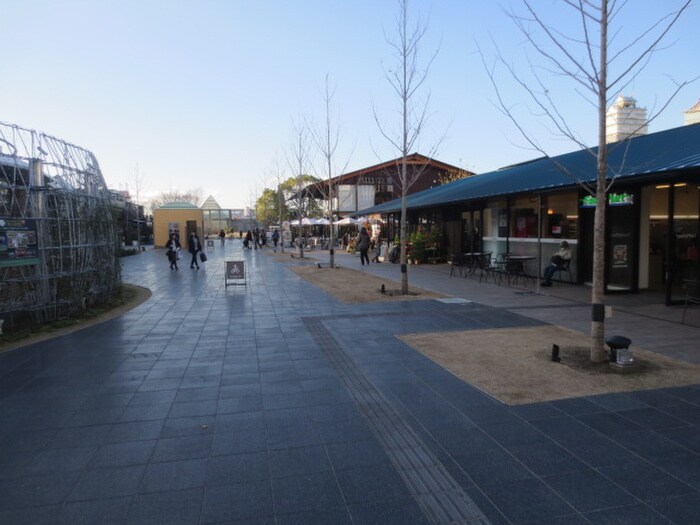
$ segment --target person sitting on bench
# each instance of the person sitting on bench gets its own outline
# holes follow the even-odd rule
[[[550,265],[544,270],[544,280],[540,285],[547,287],[552,285],[552,277],[554,273],[563,269],[564,269],[571,259],[572,255],[567,241],[563,240],[560,244],[560,249],[556,254],[552,256]]]

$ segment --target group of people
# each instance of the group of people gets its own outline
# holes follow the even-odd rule
[[[181,245],[179,235],[173,232],[170,235],[165,247],[171,270],[179,271],[178,261],[181,257]],[[200,269],[199,261],[206,261],[199,237],[196,232],[191,232],[188,241],[188,250],[191,255],[190,269]],[[249,249],[261,247],[261,248],[267,244],[267,235],[264,230],[256,229],[246,233],[243,242],[244,247]],[[271,237],[276,252],[279,241],[279,232],[274,230]],[[222,229],[218,235],[220,239],[222,248],[225,246],[226,232]]]
[[[265,230],[256,228],[252,231],[248,229],[243,240],[243,248],[254,249],[262,248],[267,245],[267,234]],[[275,229],[272,234],[272,240],[276,251],[279,240],[279,232]]]
[[[550,263],[544,272],[544,279],[540,285],[544,287],[552,286],[552,278],[555,273],[567,267],[571,260],[572,254],[568,242],[564,239],[560,244],[560,249],[551,259]],[[360,253],[361,265],[370,264],[369,250],[374,247],[373,263],[379,263],[380,249],[380,243],[376,240],[371,239],[366,227],[362,227],[357,238],[356,248]],[[177,262],[180,255],[181,245],[177,234],[172,232],[166,245],[168,258],[171,270],[179,271]],[[256,229],[246,233],[243,243],[245,248],[251,249],[265,246],[267,242],[267,235],[264,230]],[[190,269],[200,269],[198,256],[202,251],[202,245],[196,232],[191,232],[188,242],[188,250],[191,255]],[[272,234],[272,240],[276,251],[279,240],[279,232],[275,229]],[[225,232],[221,229],[219,236],[223,247],[225,239]]]
[[[168,241],[166,245],[167,250],[166,254],[170,263],[170,269],[178,272],[179,268],[177,263],[180,256],[181,244],[179,240],[179,236],[175,233],[171,233]],[[192,232],[188,240],[188,250],[191,255],[191,261],[190,268],[200,270],[198,256],[202,251],[202,245],[196,232]]]

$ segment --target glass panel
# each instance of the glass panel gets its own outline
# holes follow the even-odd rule
[[[609,273],[608,290],[628,290],[633,289],[635,248],[634,240],[635,214],[635,208],[631,206],[621,206],[615,207],[611,206],[608,210],[607,220],[610,226],[610,234],[606,259],[608,263]]]
[[[700,264],[698,260],[698,243],[700,204],[700,188],[695,184],[678,183],[674,185],[674,209],[673,238],[671,258],[672,270],[672,300],[683,299],[685,292],[683,288],[683,282],[688,279],[700,279]]]
[[[577,239],[578,233],[578,195],[574,192],[555,194],[547,197],[546,217],[543,221],[544,225],[542,236],[546,238]]]
[[[649,207],[649,254],[648,287],[651,290],[661,291],[665,290],[666,277],[665,274],[665,263],[668,244],[668,188],[661,187],[659,188],[651,188]]]
[[[538,198],[523,197],[514,200],[511,213],[510,236],[518,238],[537,238],[537,214]]]

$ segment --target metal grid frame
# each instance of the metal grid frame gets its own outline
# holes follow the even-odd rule
[[[32,220],[36,226],[38,263],[22,266],[8,265],[0,266],[0,318],[29,317],[35,323],[51,321],[87,308],[90,304],[110,298],[117,289],[121,279],[115,222],[109,192],[96,159],[90,151],[47,134],[0,122],[0,218]]]

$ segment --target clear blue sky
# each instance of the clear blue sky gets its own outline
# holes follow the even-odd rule
[[[393,35],[398,8],[395,0],[120,0],[0,0],[0,13],[4,44],[0,69],[0,120],[52,134],[93,151],[111,188],[133,189],[137,163],[144,187],[141,201],[162,191],[201,188],[204,197],[212,193],[223,207],[247,207],[265,186],[273,187],[272,167],[276,157],[283,159],[291,144],[293,121],[323,118],[322,90],[326,74],[335,87],[334,122],[341,127],[341,151],[337,160],[352,170],[399,156],[379,134],[372,114],[373,105],[390,128],[398,124],[398,102],[383,74],[395,64],[384,34]],[[512,124],[493,105],[495,98],[476,47],[481,45],[488,59],[494,55],[492,37],[508,59],[523,67],[523,40],[501,8],[506,2],[475,0],[413,0],[411,12],[429,18],[429,30],[423,48],[426,55],[440,47],[426,84],[430,97],[430,118],[418,150],[427,150],[437,136],[446,135],[436,156],[441,160],[479,173],[534,157]],[[652,59],[645,71],[623,91],[651,110],[657,107],[673,89],[669,77],[681,82],[699,75],[698,63],[700,7],[693,5],[665,42],[669,45]],[[595,113],[569,85],[558,95],[573,124],[591,145],[595,142]],[[621,37],[646,27],[649,19],[672,10],[680,1],[635,0],[629,3]],[[682,125],[682,113],[700,99],[700,84],[688,86],[650,128],[652,132]],[[527,111],[521,115],[551,154],[572,150],[576,146],[551,136]],[[507,76],[499,76],[507,101],[522,110],[524,98]],[[538,9],[557,17],[555,0],[532,0]],[[560,19],[562,33],[574,34],[573,20]],[[282,159],[283,177],[294,175]],[[561,85],[545,73],[553,91]]]

